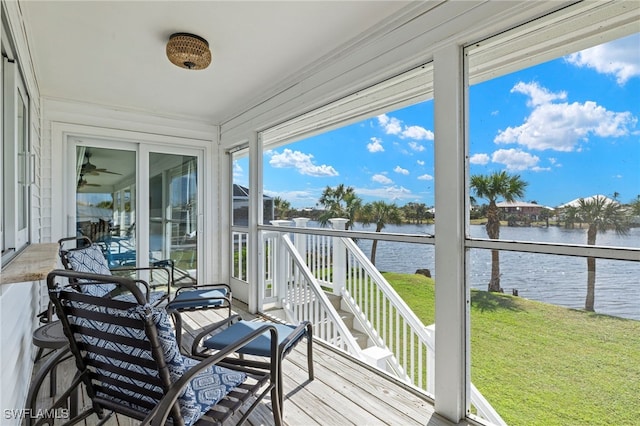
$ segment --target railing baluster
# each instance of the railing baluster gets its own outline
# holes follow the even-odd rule
[[[418,386],[419,388],[423,388],[423,366],[426,365],[426,360],[423,360],[423,345],[421,344],[419,345],[418,346]]]
[[[380,325],[381,317],[381,306],[380,299],[381,293],[377,287],[373,287],[375,288],[376,296],[376,308],[374,311],[376,314],[376,330],[380,330],[381,328],[381,323]]]
[[[416,363],[415,365],[416,357],[416,348],[415,339],[416,335],[410,328],[411,336],[411,380],[414,384],[416,381]]]
[[[405,372],[408,376],[409,374],[407,371],[407,359],[408,355],[407,344],[407,329],[405,321],[402,321],[402,338],[404,350],[403,351],[403,361],[402,363],[405,367]]]
[[[396,310],[396,316],[395,320],[396,330],[395,336],[396,334],[396,358],[400,363],[401,357],[400,334],[400,315],[398,310]]]
[[[387,299],[383,297],[382,307],[382,311],[383,315],[382,320],[382,327],[381,338],[383,343],[388,341],[387,330]]]

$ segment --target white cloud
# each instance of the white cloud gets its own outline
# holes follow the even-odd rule
[[[387,116],[386,114],[381,114],[383,115],[377,116],[379,124],[383,127],[385,133],[389,134],[398,135],[402,130],[401,121],[396,118]]]
[[[384,146],[383,148],[381,139],[375,137],[371,137],[371,142],[367,144],[367,150],[372,153],[379,152],[384,152]]]
[[[631,78],[640,76],[640,33],[636,34],[578,52],[567,56],[566,61],[579,67],[586,67],[591,68],[602,74],[614,75],[618,84],[622,86]]]
[[[425,165],[425,161],[421,160],[418,160],[416,161],[418,165],[423,166]]]
[[[426,140],[434,140],[434,133],[430,130],[425,129],[424,127],[415,125],[409,126],[403,125],[401,120],[394,117],[390,117],[385,114],[377,116],[379,125],[382,127],[386,134],[398,135],[401,139]]]
[[[393,181],[389,178],[383,174],[376,174],[372,176],[371,180],[378,183],[386,185],[393,183]]]
[[[355,193],[361,196],[367,196],[380,199],[387,199],[392,201],[412,199],[415,199],[416,197],[410,190],[401,186],[387,186],[389,187],[377,188],[355,188]]]
[[[419,144],[416,142],[413,141],[408,144],[411,149],[418,152],[421,152],[425,150],[425,148],[423,145]]]
[[[431,131],[424,128],[420,126],[414,126],[406,126],[402,132],[401,137],[410,139],[419,140],[434,140],[434,133]]]
[[[530,96],[530,100],[526,104],[530,106],[536,106],[549,103],[555,100],[565,100],[567,96],[566,92],[552,93],[545,88],[540,86],[535,82],[529,83],[519,82],[511,89],[511,93],[519,93]]]
[[[536,156],[516,149],[501,149],[494,152],[492,156],[492,162],[497,163],[504,164],[509,171],[519,171],[538,168],[536,171],[541,171],[538,165],[540,159]]]
[[[535,84],[518,83],[514,88],[515,91],[529,95],[530,99],[529,105],[535,106],[533,110],[522,125],[501,130],[494,139],[494,143],[516,143],[535,150],[551,150],[568,152],[580,149],[579,142],[587,141],[589,136],[608,137],[618,137],[625,136],[631,133],[631,128],[635,127],[637,120],[630,112],[616,112],[610,111],[592,101],[568,103],[551,103],[556,99],[565,99],[559,94],[553,94]]]
[[[233,161],[233,175],[235,178],[242,177],[243,175],[243,170],[241,166],[239,164],[237,160]]]
[[[481,154],[475,154],[470,157],[469,161],[471,164],[484,165],[489,164],[487,163],[491,160],[490,159],[488,155],[484,153],[479,153]]]
[[[426,174],[425,174],[418,176],[417,180],[425,180],[430,181],[434,179],[432,175]]]
[[[313,164],[313,154],[306,154],[299,151],[293,151],[289,149],[284,149],[282,153],[274,153],[269,162],[270,165],[276,168],[295,168],[300,174],[317,177],[338,176],[338,172],[331,166],[325,165],[317,165]]]
[[[399,166],[397,166],[394,168],[394,172],[405,175],[408,175],[409,173],[409,171],[408,170],[403,168]]]

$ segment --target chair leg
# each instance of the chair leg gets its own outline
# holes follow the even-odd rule
[[[279,373],[279,378],[277,379],[276,384],[271,391],[272,411],[274,418],[274,424],[277,426],[283,426],[283,408],[281,400],[282,396],[282,388],[280,387],[281,381],[281,376]]]
[[[54,365],[53,366],[50,373],[50,382],[49,384],[50,396],[54,398],[57,392],[57,365],[58,364]]]
[[[307,353],[308,369],[309,381],[314,381],[313,356],[312,326],[309,322],[307,325]]]
[[[284,392],[282,372],[282,359],[280,359],[280,367],[278,370],[277,378],[276,382],[277,386],[277,390],[279,405],[280,416],[283,417],[284,401]],[[274,405],[274,409],[275,411],[275,407]]]

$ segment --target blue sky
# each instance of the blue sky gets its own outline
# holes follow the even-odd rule
[[[640,195],[640,42],[640,33],[472,86],[469,97],[470,166],[471,174],[484,174],[504,170],[519,175],[529,183],[524,199],[553,207],[577,198],[598,194],[611,196],[618,192],[620,201],[628,202]],[[295,207],[314,207],[325,186],[351,185],[364,201],[383,200],[401,205],[412,202],[434,205],[434,160],[433,105],[430,101],[397,110],[266,152],[264,158],[264,193],[286,199]],[[234,182],[246,185],[248,178],[247,160],[242,158],[234,166]]]

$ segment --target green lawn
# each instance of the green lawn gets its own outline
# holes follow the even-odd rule
[[[640,322],[564,308],[502,294],[472,291],[471,324],[472,381],[509,425],[640,425]],[[385,277],[426,325],[434,322],[434,280],[418,275],[384,273]]]

